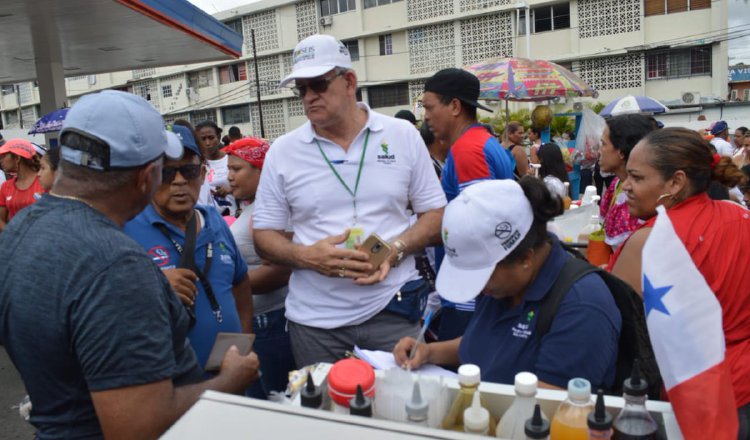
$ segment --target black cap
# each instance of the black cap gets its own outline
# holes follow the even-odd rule
[[[550,433],[550,425],[548,421],[543,419],[541,415],[541,410],[539,404],[535,404],[534,411],[532,418],[526,420],[524,430],[528,439],[547,439]]]
[[[587,424],[590,430],[597,431],[607,431],[613,427],[613,416],[605,411],[604,394],[602,389],[597,390],[597,398],[595,406],[595,410],[589,413],[587,419]]]
[[[316,409],[322,407],[322,393],[320,388],[315,385],[312,378],[312,374],[308,373],[306,385],[301,391],[300,395],[302,407],[312,408]]]
[[[372,417],[372,402],[370,398],[364,395],[361,385],[357,385],[356,395],[350,400],[349,405],[351,415],[355,415],[367,417]]]
[[[634,361],[630,379],[626,379],[623,386],[625,394],[633,396],[642,396],[647,394],[648,383],[641,376],[641,372],[638,357]]]
[[[410,111],[408,110],[400,110],[393,116],[398,119],[402,119],[407,121],[414,125],[416,125],[416,118],[414,114]]]
[[[456,68],[448,68],[439,71],[425,81],[425,92],[432,92],[440,95],[458,99],[468,105],[492,112],[492,110],[478,103],[480,91],[480,83],[478,78],[470,72]]]

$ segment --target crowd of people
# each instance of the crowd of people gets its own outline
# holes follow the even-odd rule
[[[0,145],[0,165],[8,178],[0,188],[0,341],[21,374],[33,404],[31,418],[40,438],[157,438],[208,389],[264,399],[285,390],[290,369],[343,359],[352,348],[391,351],[399,364],[415,368],[428,361],[449,367],[471,362],[481,367],[484,380],[510,384],[518,371],[534,371],[543,387],[564,389],[572,377],[586,377],[594,386],[615,390],[620,338],[632,316],[619,310],[609,281],[593,271],[567,285],[548,329],[538,332],[539,312],[576,255],[547,229],[549,221],[564,213],[564,199],[571,196],[563,150],[557,143],[543,142],[541,129],[510,121],[501,139],[477,119],[479,79],[456,67],[441,70],[425,81],[422,125],[408,110],[389,118],[357,100],[358,79],[346,47],[331,36],[313,35],[296,45],[292,72],[280,82],[299,96],[309,121],[272,142],[229,128],[227,137],[215,122],[175,121],[170,127],[147,101],[125,92],[105,91],[84,96],[70,109],[60,134],[60,147],[48,151],[18,138]],[[727,352],[740,424],[739,438],[750,438],[750,277],[750,217],[742,202],[750,201],[750,131],[737,127],[730,145],[726,121],[717,121],[706,135],[680,128],[659,128],[652,116],[628,115],[609,119],[601,137],[596,172],[613,176],[603,191],[600,209],[605,239],[614,252],[607,270],[641,296],[641,254],[660,205],[665,207],[677,233],[722,306]],[[255,333],[254,351],[242,354],[235,346],[225,353],[219,371],[206,371],[206,364],[218,333]],[[436,312],[434,342],[417,345],[415,339],[427,308]],[[377,267],[370,262],[377,251],[388,255]],[[379,247],[362,247],[374,233]]]

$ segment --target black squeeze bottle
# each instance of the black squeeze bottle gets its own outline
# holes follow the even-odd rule
[[[624,394],[625,406],[617,417],[614,422],[614,439],[619,440],[648,440],[657,439],[658,426],[646,408],[645,404],[647,397],[647,390],[648,384],[641,376],[639,362],[636,358],[633,367],[631,377],[624,381]]]
[[[539,404],[535,404],[534,411],[532,418],[526,420],[524,430],[527,439],[548,439],[550,432],[550,425],[549,421],[543,419],[541,415],[541,410]]]
[[[588,414],[587,423],[589,430],[589,440],[605,440],[610,439],[612,435],[613,417],[605,409],[603,390],[599,389],[597,393],[597,397],[595,406],[595,410]]]
[[[370,398],[364,395],[361,385],[357,385],[356,395],[350,400],[349,405],[351,415],[355,415],[367,417],[372,417],[372,402]]]
[[[301,401],[301,406],[309,408],[317,409],[321,408],[322,404],[322,392],[320,388],[314,384],[311,373],[308,373],[306,385],[301,391],[300,395]]]

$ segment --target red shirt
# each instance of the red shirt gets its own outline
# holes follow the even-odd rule
[[[726,346],[725,359],[731,372],[736,403],[738,408],[750,402],[750,212],[732,202],[712,200],[704,193],[693,197],[671,208],[667,212],[677,234],[685,246],[693,261],[716,296],[722,308],[723,324]],[[656,217],[653,217],[640,227],[653,227]],[[618,251],[613,262],[620,255]]]
[[[5,207],[8,211],[8,222],[22,209],[36,201],[38,197],[42,195],[44,191],[37,176],[29,187],[23,190],[19,189],[16,185],[16,177],[4,182],[0,188],[0,207]]]

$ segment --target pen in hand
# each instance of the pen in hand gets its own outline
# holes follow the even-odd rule
[[[414,358],[416,354],[418,348],[421,343],[424,343],[424,339],[425,333],[428,328],[433,314],[433,310],[430,310],[427,315],[425,319],[422,327],[420,330],[415,343],[411,350],[409,355],[408,360],[405,366],[408,372],[411,370],[411,362]]]

